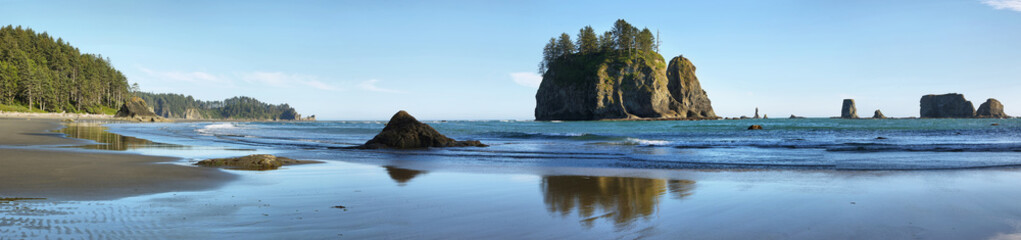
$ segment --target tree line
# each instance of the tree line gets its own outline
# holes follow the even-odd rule
[[[193,109],[204,117],[211,119],[266,119],[295,120],[301,117],[294,109],[287,104],[280,104],[276,105],[272,104],[264,103],[254,98],[241,96],[228,99],[221,101],[204,101],[195,99],[191,96],[171,93],[160,93],[134,92],[134,94],[142,99],[152,107],[154,112],[158,115],[169,118],[184,118],[189,109]]]
[[[122,73],[111,66],[109,59],[97,54],[89,54],[83,53],[60,38],[55,39],[45,32],[38,33],[31,29],[10,25],[0,28],[0,104],[24,106],[31,110],[99,113],[103,107],[116,108],[129,97],[128,81]]]
[[[591,26],[586,26],[580,29],[576,41],[572,41],[570,35],[563,33],[558,37],[551,38],[545,46],[543,50],[543,58],[539,65],[538,73],[542,74],[547,70],[550,64],[558,58],[572,54],[588,54],[615,51],[621,51],[630,54],[634,54],[644,52],[658,52],[660,43],[657,40],[658,34],[654,35],[647,27],[640,30],[622,19],[618,19],[613,25],[611,30],[605,32],[601,35],[597,35]]]

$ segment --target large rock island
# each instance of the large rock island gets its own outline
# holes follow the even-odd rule
[[[648,28],[639,29],[621,19],[616,21],[610,30],[598,37],[590,25],[579,30],[577,45],[566,32],[555,38],[551,38],[544,49],[539,71],[543,74],[542,81],[536,94],[535,120],[664,119],[718,119],[706,94],[695,75],[695,67],[690,60],[682,56],[671,59],[668,64],[658,52],[659,42]]]
[[[695,73],[695,68],[689,59],[679,56],[672,59],[667,66],[661,55],[652,52],[629,57],[626,52],[599,52],[588,54],[575,54],[561,57],[551,63],[545,74],[536,96],[535,120],[583,120],[655,118],[668,119],[717,119],[706,93],[701,87]]]
[[[920,101],[920,118],[971,118],[975,116],[975,109],[972,102],[966,100],[962,94],[950,93],[951,94],[933,95],[932,94],[923,96]]]

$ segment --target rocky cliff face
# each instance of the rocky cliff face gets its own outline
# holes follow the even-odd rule
[[[855,103],[853,99],[844,99],[843,101],[841,113],[841,118],[845,118],[849,119],[858,118]]]
[[[190,108],[185,111],[184,115],[185,119],[194,120],[206,119],[206,117],[201,114],[198,110],[193,108]]]
[[[920,103],[920,118],[971,118],[975,116],[975,110],[972,102],[966,100],[962,94],[950,93],[952,94],[934,95],[926,95],[921,98]]]
[[[1009,116],[1004,113],[1004,107],[997,99],[989,98],[985,103],[981,104],[976,113],[976,117],[983,118],[1009,118]]]
[[[589,120],[612,119],[672,118],[695,119],[713,119],[717,118],[705,93],[694,74],[695,68],[687,58],[675,57],[668,66],[659,54],[651,53],[640,56],[629,56],[616,53],[596,53],[598,54],[571,55],[563,57],[551,63],[536,94],[536,103],[535,116],[537,120]]]

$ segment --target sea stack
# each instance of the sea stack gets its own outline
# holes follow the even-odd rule
[[[666,65],[662,56],[654,52],[644,52],[640,54],[629,54],[625,51],[610,51],[594,53],[563,55],[549,63],[548,69],[544,72],[542,81],[536,95],[535,120],[590,120],[613,119],[718,119],[713,110],[710,101],[695,75],[695,67],[688,59],[681,56],[675,57]]]
[[[871,118],[876,119],[885,119],[886,117],[881,111],[877,109],[874,113],[873,117]]]
[[[987,101],[980,105],[976,113],[976,117],[981,118],[1009,118],[1009,116],[1004,113],[1004,106],[997,100],[990,97]]]
[[[962,94],[950,93],[951,94],[933,95],[932,94],[923,96],[920,101],[920,118],[971,118],[975,116],[975,110],[972,102],[966,100]]]
[[[364,144],[354,148],[365,149],[394,148],[395,149],[410,149],[436,147],[485,147],[489,146],[477,141],[457,141],[447,137],[439,133],[429,125],[420,122],[405,111],[401,110],[393,116],[380,133]]]
[[[858,118],[854,100],[852,99],[844,99],[843,101],[841,113],[841,118],[850,119],[854,119]]]
[[[151,122],[162,121],[162,118],[155,114],[152,110],[146,103],[144,100],[138,97],[133,97],[124,102],[124,103],[118,111],[116,112],[115,117],[122,118],[129,118],[138,121],[147,121]]]
[[[755,111],[755,113],[753,118],[755,119],[759,119],[760,118],[759,111],[759,110],[756,106]]]

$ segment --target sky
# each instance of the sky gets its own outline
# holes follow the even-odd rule
[[[772,117],[802,116],[815,117],[839,116],[842,99],[855,98],[860,116],[869,117],[876,108],[893,117],[918,116],[920,97],[926,94],[962,93],[977,106],[989,98],[1001,100],[1008,115],[1021,115],[1021,15],[1021,0],[901,0],[821,1],[817,0],[649,1],[166,1],[40,1],[0,0],[0,24],[28,27],[66,40],[83,52],[103,55],[144,91],[181,93],[205,100],[220,100],[235,96],[250,96],[273,104],[287,103],[304,115],[314,114],[321,120],[385,120],[398,110],[406,110],[421,119],[534,119],[535,93],[541,77],[536,71],[545,42],[563,32],[575,36],[580,28],[590,25],[599,33],[607,31],[617,18],[660,33],[660,53],[668,59],[682,54],[696,64],[696,73],[717,114],[724,117],[752,116],[755,108]]]

